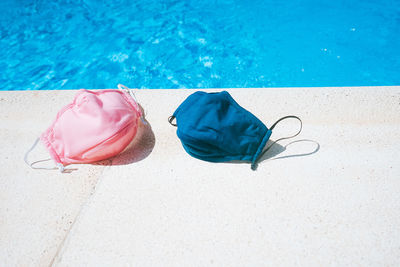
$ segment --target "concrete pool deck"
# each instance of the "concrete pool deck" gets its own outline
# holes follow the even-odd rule
[[[77,170],[62,174],[57,171],[33,170],[23,162],[23,157],[38,135],[47,128],[60,108],[71,101],[76,91],[0,91],[1,150],[0,189],[0,266],[283,266],[400,266],[400,87],[294,88],[232,89],[228,90],[238,103],[253,113],[268,126],[283,115],[294,114],[303,119],[303,131],[297,138],[280,142],[260,164],[257,171],[252,171],[249,164],[229,163],[208,163],[190,157],[183,149],[173,127],[166,120],[184,99],[196,90],[135,90],[138,99],[145,111],[148,125],[141,125],[138,137],[129,150],[115,159],[95,165],[74,165]],[[277,127],[271,138],[273,140],[297,130],[298,122],[288,120]],[[48,158],[41,146],[30,155],[32,159]]]

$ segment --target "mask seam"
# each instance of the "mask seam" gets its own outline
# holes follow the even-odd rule
[[[252,122],[256,124],[261,123],[266,129],[267,130],[257,147],[256,153],[254,155],[250,154],[247,154],[253,157],[252,158],[251,162],[254,163],[257,159],[258,155],[262,152],[263,149],[270,137],[272,133],[272,131],[256,116],[251,112],[239,105],[236,101],[227,91],[222,91],[225,92],[228,97],[232,102],[236,108],[240,110],[241,109],[245,110],[250,116]]]
[[[130,126],[132,126],[134,122],[132,121],[118,131],[116,132],[111,136],[106,139],[95,145],[94,145],[86,150],[81,154],[83,154],[93,149],[93,148],[101,145],[113,138],[121,132],[123,131]],[[137,132],[137,128],[135,134],[130,141],[131,142],[135,136]],[[138,119],[137,118],[136,121],[136,125],[138,121]]]
[[[188,139],[187,140],[196,142],[197,140],[197,139],[190,136],[191,135],[184,134],[181,130],[180,132],[179,128],[178,126],[177,133],[177,134],[181,141],[183,136],[184,139]],[[200,150],[199,148],[198,150]]]
[[[98,95],[109,92],[116,92],[120,94],[124,99],[124,100],[128,102],[128,104],[140,115],[138,116],[142,116],[142,114],[138,104],[128,93],[124,91],[120,91],[116,89],[108,89],[97,91],[92,91],[84,89],[80,89],[83,91],[81,92],[87,92],[92,93],[96,95]],[[80,93],[76,95],[74,99],[73,104],[76,104],[76,98],[82,93]]]
[[[85,89],[80,89],[78,93],[75,96],[72,103],[68,105],[76,105],[76,101],[79,95],[80,95],[84,92],[92,93],[93,94],[98,95],[103,94],[109,92],[116,92],[120,94],[124,99],[124,100],[128,102],[128,103],[140,116],[142,115],[138,104],[127,92],[121,91],[114,89],[108,89],[97,91],[93,91]]]
[[[84,92],[89,91],[85,89],[80,89],[73,99],[72,103],[70,103],[66,105],[58,112],[56,117],[52,124],[50,125],[46,131],[47,132],[48,130],[52,130],[53,127],[56,123],[59,118],[65,113],[67,109],[75,105],[76,105],[76,101],[77,97],[81,95]]]
[[[183,134],[180,133],[178,136],[178,138],[180,134],[181,143],[184,145],[182,146],[187,146],[191,148],[194,148],[194,150],[198,150],[201,151],[201,149],[198,149],[192,146],[186,142],[182,142],[182,138],[181,140],[182,135],[184,136],[184,138],[192,140],[190,141],[195,141],[197,140],[185,134]],[[219,157],[223,158],[238,157],[249,157],[253,158],[254,156],[254,154],[248,153],[244,154],[236,154],[227,156],[223,156],[222,154],[216,156]],[[196,155],[198,154],[194,153],[196,156],[200,156],[201,158],[201,155]],[[261,143],[258,145],[259,146]],[[191,152],[190,154],[192,154]],[[251,161],[250,159],[249,161]]]
[[[96,147],[101,145],[113,138],[121,132],[132,125],[134,122],[132,121],[118,131],[116,132],[111,136],[104,140],[99,143],[96,144],[82,152],[82,154],[84,154]],[[136,131],[132,138],[128,144],[133,140],[137,132],[137,128]],[[100,161],[98,160],[94,161],[92,162],[95,162]],[[138,119],[136,119],[136,124],[138,121]],[[70,164],[74,164],[72,163],[67,163]],[[126,148],[125,146],[124,150]],[[122,149],[121,152],[123,151]],[[88,163],[90,163],[89,161]]]
[[[267,129],[268,131],[268,129],[264,123],[256,116],[251,112],[245,108],[243,107],[238,103],[236,101],[227,91],[222,91],[225,92],[229,99],[233,103],[236,108],[240,110],[241,109],[246,111],[250,116],[252,121],[256,123],[260,123],[264,125]]]

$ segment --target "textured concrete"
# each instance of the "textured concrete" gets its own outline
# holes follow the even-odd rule
[[[303,131],[297,138],[280,142],[260,163],[257,171],[251,171],[249,164],[229,163],[218,164],[199,161],[186,154],[167,118],[193,90],[137,90],[137,96],[146,113],[147,125],[142,124],[138,137],[122,156],[99,165],[76,165],[77,170],[67,174],[60,174],[56,171],[31,170],[21,159],[38,134],[46,128],[59,108],[72,99],[74,91],[40,92],[0,92],[1,140],[2,144],[1,157],[4,167],[0,171],[0,266],[50,265],[63,266],[286,266],[300,265],[305,266],[400,266],[400,87],[351,88],[230,89],[230,93],[241,104],[270,126],[279,117],[293,113],[304,119]],[[272,136],[272,140],[296,131],[298,122],[288,120],[277,126]],[[38,149],[38,159],[46,153]]]
[[[50,124],[59,108],[69,102],[74,95],[74,91],[54,92],[0,92],[0,135],[1,149],[0,155],[2,166],[0,170],[0,266],[48,266],[53,259],[74,222],[82,207],[94,190],[99,176],[103,170],[103,166],[81,165],[78,171],[67,174],[62,174],[57,171],[33,170],[22,161],[25,153],[44,129]],[[37,148],[32,152],[31,159],[45,159],[49,157],[42,145]]]

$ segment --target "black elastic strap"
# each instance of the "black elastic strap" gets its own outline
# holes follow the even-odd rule
[[[173,126],[177,127],[177,124],[176,124],[172,122],[175,118],[175,116],[171,115],[173,116],[171,116],[168,118],[168,122]]]
[[[257,167],[257,163],[268,150],[279,141],[292,138],[297,136],[298,135],[299,135],[302,130],[302,120],[298,117],[293,115],[289,115],[281,118],[274,123],[270,128],[271,132],[277,124],[283,120],[287,119],[292,118],[296,119],[300,121],[300,127],[299,131],[295,134],[291,136],[287,137],[280,138],[273,142],[272,144],[262,151],[262,152],[258,157],[256,161],[251,166],[252,170],[255,170]]]

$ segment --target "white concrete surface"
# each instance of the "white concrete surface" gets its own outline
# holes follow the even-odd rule
[[[24,163],[23,158],[25,153],[44,129],[50,124],[59,108],[69,102],[74,93],[70,91],[56,92],[0,92],[0,136],[1,148],[0,156],[1,160],[0,177],[0,266],[48,266],[56,254],[80,211],[83,204],[94,191],[99,176],[102,171],[103,166],[79,166],[79,172],[64,175],[56,171],[35,171],[31,169]],[[33,151],[31,159],[44,159],[49,157],[44,148],[39,145],[37,150]]]
[[[1,158],[4,167],[0,171],[0,266],[291,266],[400,266],[400,87],[350,88],[229,89],[236,100],[270,126],[279,117],[289,114],[296,114],[304,120],[303,132],[293,140],[282,141],[260,164],[256,172],[251,171],[249,164],[227,163],[216,164],[196,160],[185,153],[175,133],[176,129],[168,124],[167,118],[192,90],[140,90],[136,94],[146,112],[151,128],[142,125],[141,132],[129,153],[112,161],[112,166],[77,165],[78,170],[68,174],[60,174],[55,171],[33,171],[23,163],[23,154],[38,134],[46,128],[59,108],[72,99],[74,91],[32,92],[0,92],[1,144]],[[287,121],[276,128],[272,136],[273,140],[296,130],[296,121]]]

